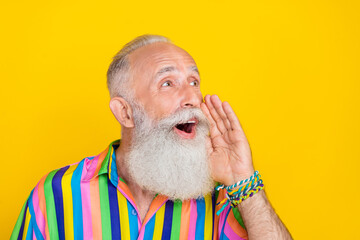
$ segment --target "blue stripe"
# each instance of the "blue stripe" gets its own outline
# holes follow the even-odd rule
[[[212,220],[213,218],[212,225],[212,239],[214,239],[214,221],[215,211],[216,199],[216,195],[214,191],[212,194]]]
[[[26,214],[28,206],[28,201],[27,199],[26,204],[24,208],[24,212],[22,222],[18,236],[18,240],[19,239],[21,240],[23,236],[24,227],[25,223]]]
[[[227,234],[223,233],[220,239],[223,240],[231,240],[225,235]]]
[[[146,225],[145,231],[144,234],[144,240],[152,240],[153,238],[155,222],[155,218],[156,214],[154,214],[151,219],[150,219]]]
[[[29,200],[29,211],[32,217],[31,219],[33,230],[34,228],[35,235],[38,240],[44,240],[44,238],[41,233],[39,228],[38,227],[36,223],[36,219],[32,200],[32,196],[34,191],[34,189],[33,189],[30,195]]]
[[[110,208],[111,228],[112,235],[112,239],[117,239],[115,240],[121,239],[120,221],[118,201],[117,194],[117,188],[113,186],[114,185],[108,182],[109,202]]]
[[[116,148],[114,145],[114,148],[111,160],[111,174],[110,179],[111,177],[111,181],[117,188],[118,183],[118,179],[119,179],[117,172],[116,159]]]
[[[77,239],[83,239],[83,225],[82,204],[81,191],[80,184],[83,167],[84,161],[83,159],[76,168],[74,172],[73,173],[71,181],[71,185],[73,205],[73,212],[74,238]]]
[[[33,238],[33,230],[32,221],[34,220],[30,219],[29,225],[26,236],[26,240],[32,240]]]
[[[127,201],[128,213],[129,218],[130,234],[130,238],[136,240],[138,237],[138,222],[137,213],[136,215],[132,214],[137,212],[136,211],[135,209],[129,201]]]
[[[64,173],[68,170],[69,166],[67,166],[60,169],[60,170],[56,172],[52,180],[52,184],[54,199],[56,213],[57,223],[58,228],[59,240],[65,240],[64,218],[63,200],[62,187],[61,183]]]
[[[205,202],[204,198],[202,198],[196,200],[197,204],[197,217],[195,235],[195,239],[197,240],[204,239],[204,233],[205,217],[205,213],[206,209],[205,206]]]
[[[174,205],[173,201],[170,201],[170,200],[166,202],[164,220],[164,222],[162,236],[162,240],[166,240],[170,239],[172,226],[173,210],[173,205]]]

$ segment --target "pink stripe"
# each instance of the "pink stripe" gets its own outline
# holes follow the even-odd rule
[[[225,223],[224,234],[225,232],[225,234],[228,238],[233,240],[234,239],[244,240],[246,239],[242,238],[235,233],[228,223]]]
[[[231,205],[229,204],[220,214],[219,220],[218,231],[218,237],[220,238],[221,233],[224,225],[225,224],[226,216],[228,212]]]
[[[32,198],[33,206],[35,214],[36,221],[40,231],[44,239],[46,238],[45,235],[45,219],[43,214],[39,206],[38,188],[39,183],[38,183],[34,190]]]
[[[83,181],[80,183],[81,191],[82,206],[83,222],[83,235],[84,239],[93,239],[92,223],[91,210],[90,188],[90,182],[88,181]],[[82,175],[81,179],[83,179],[87,173],[86,168],[83,168]]]
[[[99,162],[99,156],[101,155],[97,155],[97,156],[93,158],[93,159],[89,161],[88,159],[88,161],[90,165],[91,166],[86,166],[88,167],[87,170],[88,168],[86,175],[86,177],[90,179],[91,178],[92,178],[95,172],[97,165],[98,160]]]
[[[192,199],[190,203],[190,219],[189,226],[188,239],[195,239],[196,222],[197,218],[197,207],[196,200]]]
[[[138,237],[138,240],[143,240],[144,238],[145,227],[143,227]]]
[[[92,160],[89,160],[87,157],[85,160],[85,169],[87,169],[87,170],[86,174],[82,176],[82,179],[84,179],[88,180],[92,178],[95,172],[97,167],[97,163],[100,155],[96,155]]]

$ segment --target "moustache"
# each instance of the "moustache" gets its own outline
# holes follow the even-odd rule
[[[158,128],[168,129],[172,129],[177,126],[177,125],[186,123],[190,120],[195,120],[197,127],[209,128],[210,124],[208,120],[200,108],[181,108],[169,116],[160,119],[157,123]]]

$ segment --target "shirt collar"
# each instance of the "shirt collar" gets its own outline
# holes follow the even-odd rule
[[[108,174],[109,179],[118,181],[118,177],[116,169],[116,159],[113,159],[113,154],[116,149],[120,144],[120,139],[118,139],[112,142],[111,142],[109,146],[102,152],[98,155],[94,157],[85,158],[84,161],[85,169],[86,173],[82,175],[85,176],[81,179],[84,181],[90,181],[96,177],[103,174]],[[123,181],[122,179],[119,180]]]

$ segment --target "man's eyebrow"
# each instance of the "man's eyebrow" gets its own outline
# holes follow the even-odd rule
[[[156,77],[158,77],[165,73],[172,72],[178,70],[173,66],[162,67],[156,74]],[[193,71],[197,73],[199,75],[200,75],[197,66],[191,66],[187,69],[190,71]]]
[[[163,74],[164,73],[174,71],[176,70],[174,66],[169,66],[162,68],[156,73],[156,77],[157,77]]]
[[[198,66],[192,66],[188,68],[190,69],[188,70],[194,71],[199,75],[200,75],[199,71],[197,67]]]

